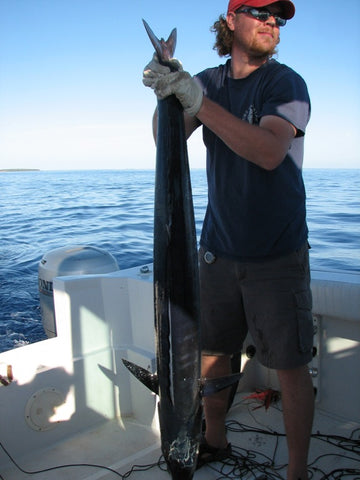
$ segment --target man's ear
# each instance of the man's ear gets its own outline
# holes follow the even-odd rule
[[[235,29],[234,23],[236,15],[234,12],[229,12],[226,17],[226,21],[229,29],[232,31],[236,30]]]

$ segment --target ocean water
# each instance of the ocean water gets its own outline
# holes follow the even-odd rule
[[[41,323],[37,276],[39,262],[44,254],[56,248],[77,245],[90,245],[102,248],[114,255],[121,269],[152,262],[154,182],[155,171],[116,171],[5,172],[0,175],[0,352],[46,338]],[[311,266],[313,270],[319,270],[360,272],[360,170],[306,169],[304,175],[308,201],[307,200]],[[193,170],[191,174],[197,234],[200,234],[207,198],[205,170]]]

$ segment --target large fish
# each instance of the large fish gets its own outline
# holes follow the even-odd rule
[[[157,373],[153,374],[130,362],[123,360],[128,369],[149,388],[159,396],[158,406],[162,451],[173,480],[191,480],[195,471],[201,437],[202,411],[202,395],[212,393],[228,386],[240,378],[238,374],[225,379],[201,380],[200,312],[198,262],[196,235],[187,149],[182,106],[173,94],[165,99],[158,101],[158,116],[154,222],[154,302],[156,345]],[[160,62],[174,70],[174,63],[170,62],[174,52],[176,43],[176,28],[172,31],[167,41],[159,40],[144,20],[145,27],[154,46]]]

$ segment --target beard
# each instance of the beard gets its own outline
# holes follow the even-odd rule
[[[244,51],[249,55],[249,57],[255,60],[260,60],[270,58],[277,53],[276,48],[280,41],[279,36],[277,39],[273,38],[270,42],[270,37],[268,42],[260,41],[260,39],[256,37],[248,42],[240,37],[234,37],[234,42]]]

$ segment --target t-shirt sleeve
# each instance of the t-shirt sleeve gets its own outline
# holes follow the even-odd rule
[[[274,75],[266,88],[267,91],[264,97],[268,99],[265,102],[260,116],[273,115],[283,118],[291,123],[297,130],[297,137],[304,136],[305,132],[310,116],[311,109],[310,100],[306,84],[302,77],[292,70],[288,69],[279,75]]]

